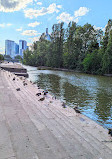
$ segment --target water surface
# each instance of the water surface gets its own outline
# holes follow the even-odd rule
[[[59,71],[49,70],[39,70],[38,71],[36,67],[24,66],[28,69],[29,79],[33,81],[33,82],[37,82],[37,86],[38,84],[42,89],[46,89],[47,90],[54,96],[55,96],[61,100],[66,102],[67,105],[71,107],[78,105],[82,113],[107,128],[111,128],[112,126],[112,77],[108,77],[92,75],[70,72]]]

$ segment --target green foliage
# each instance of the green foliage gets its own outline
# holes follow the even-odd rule
[[[11,55],[4,55],[4,58],[13,59],[9,56]]]
[[[87,54],[87,55],[83,62],[84,70],[84,72],[89,73],[95,74],[99,72],[100,64],[100,58],[98,54],[98,50],[94,50],[91,54]]]
[[[83,26],[79,26],[74,22],[70,22],[67,27],[68,28],[64,29],[64,23],[62,23],[54,24],[52,28],[52,32],[50,36],[51,40],[52,41],[47,41],[45,37],[45,33],[43,33],[40,37],[39,41],[35,42],[31,50],[26,50],[24,53],[23,59],[23,63],[27,65],[38,66],[45,66],[61,68],[65,68],[84,71],[84,72],[89,73],[95,74],[112,73],[112,30],[111,32],[112,24],[112,20],[109,20],[107,25],[106,28],[105,33],[100,29],[95,30],[93,26],[92,25],[87,23]]]
[[[22,60],[22,57],[19,55],[18,55],[14,57],[16,58],[14,59],[21,60]]]
[[[1,53],[0,56],[0,61],[4,60],[4,57]]]

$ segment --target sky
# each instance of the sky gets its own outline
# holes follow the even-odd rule
[[[95,29],[100,28],[104,30],[105,27],[109,19],[112,19],[112,10],[111,8],[112,4],[112,0],[0,0],[0,53],[4,54],[5,52],[5,40],[12,40],[19,44],[19,39],[24,40],[28,41],[28,45],[30,45],[35,41],[37,41],[42,33],[46,31],[46,27],[47,28],[49,29],[49,33],[51,33],[53,24],[55,24],[62,21],[65,23],[65,27],[67,27],[67,25],[70,21],[74,21],[79,25],[83,25],[87,23],[94,25]]]

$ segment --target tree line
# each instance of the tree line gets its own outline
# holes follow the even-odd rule
[[[104,32],[100,29],[95,29],[92,25],[87,23],[83,26],[78,25],[74,22],[70,22],[67,27],[68,28],[64,28],[64,23],[62,22],[63,23],[54,24],[52,28],[51,39],[51,41],[45,40],[45,34],[43,33],[40,37],[39,41],[34,42],[31,51],[27,49],[24,53],[23,58],[23,63],[27,65],[36,66],[46,66],[50,67],[71,69],[93,74],[112,74],[112,20],[110,19],[107,24]]]

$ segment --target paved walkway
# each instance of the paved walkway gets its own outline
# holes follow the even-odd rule
[[[81,114],[77,116],[74,110],[70,108],[63,108],[62,103],[58,100],[53,99],[51,95],[48,94],[43,101],[38,101],[43,95],[39,96],[39,97],[35,94],[43,91],[28,81],[26,86],[23,85],[23,80],[18,77],[6,71],[0,70],[0,159],[112,159],[112,140],[108,134],[108,131],[91,120]],[[15,90],[20,87],[20,91]],[[14,76],[15,76],[16,80],[13,80]]]

